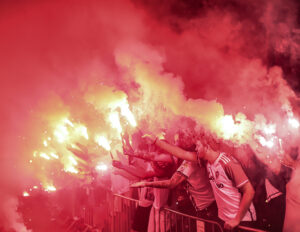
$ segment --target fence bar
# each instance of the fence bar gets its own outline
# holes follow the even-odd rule
[[[152,218],[155,232],[173,232],[175,226],[175,231],[178,232],[181,228],[181,232],[185,231],[187,225],[189,228],[188,232],[192,232],[193,222],[195,222],[197,228],[197,221],[201,221],[205,223],[205,227],[208,224],[212,226],[212,232],[225,232],[221,226],[218,222],[201,218],[194,216],[188,215],[166,207],[159,210],[157,210],[152,206],[152,212],[153,216]],[[107,211],[108,215],[107,227],[110,231],[115,232],[126,232],[130,231],[134,212],[138,205],[138,200],[132,198],[117,194],[113,194],[111,200],[112,198],[112,204],[111,209]],[[94,208],[90,207],[86,207],[84,211],[85,215],[84,214],[85,222],[86,220],[91,227],[94,223]],[[238,226],[239,229],[250,232],[266,232],[266,231],[245,226]],[[162,218],[164,222],[160,224]],[[181,226],[178,226],[181,221]],[[155,220],[157,216],[158,220]]]

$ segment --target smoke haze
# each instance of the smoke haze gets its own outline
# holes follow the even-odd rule
[[[158,131],[162,128],[168,128],[176,125],[179,116],[191,117],[201,124],[212,130],[216,130],[215,120],[225,114],[235,114],[240,113],[242,118],[253,121],[257,120],[257,115],[263,115],[266,121],[279,124],[286,111],[299,112],[299,92],[300,88],[299,75],[300,46],[299,3],[291,0],[261,1],[192,1],[174,0],[170,1],[124,0],[100,1],[28,1],[2,1],[0,7],[0,74],[2,79],[0,95],[1,107],[1,175],[0,179],[1,197],[0,221],[6,221],[5,228],[12,228],[18,231],[26,231],[16,211],[6,211],[17,207],[17,198],[25,188],[35,182],[41,176],[31,169],[28,161],[32,156],[33,150],[40,146],[41,138],[55,120],[63,115],[86,125],[91,134],[97,135],[99,127],[110,140],[117,136],[117,132],[108,133],[110,127],[106,115],[121,98],[128,102],[139,126],[146,130]]]

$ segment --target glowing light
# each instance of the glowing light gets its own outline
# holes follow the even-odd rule
[[[33,154],[34,157],[36,157],[38,152],[36,151],[34,151]]]
[[[73,156],[69,156],[69,158],[72,163],[72,164],[77,165],[78,163],[74,157]]]
[[[34,161],[30,160],[29,159],[29,163],[32,163]]]
[[[66,141],[69,134],[68,130],[67,130],[66,126],[62,125],[58,125],[54,131],[54,135],[59,143],[62,143]]]
[[[71,166],[67,167],[63,170],[66,172],[74,173],[77,174],[78,172],[78,171],[75,167]]]
[[[77,133],[84,137],[84,138],[88,140],[89,138],[88,131],[87,133],[87,128],[84,126],[82,125],[80,125],[75,128],[75,133]]]
[[[294,118],[289,118],[289,120],[288,121],[291,126],[297,129],[299,128],[300,124],[298,120]]]
[[[26,197],[30,196],[28,192],[24,191],[23,194],[24,197]]]
[[[263,130],[266,135],[270,135],[275,133],[276,131],[276,125],[274,124],[269,124],[271,125],[266,125],[263,129]]]
[[[117,129],[120,134],[122,132],[122,128],[120,122],[119,114],[116,112],[111,112],[109,115],[109,120],[111,123],[111,125],[112,127]]]
[[[40,157],[44,158],[45,159],[50,160],[50,157],[45,153],[40,153]]]
[[[48,144],[47,140],[44,140],[43,143],[46,148],[48,145]]]
[[[132,113],[129,108],[128,104],[126,103],[127,104],[123,104],[120,106],[121,110],[121,114],[127,119],[131,126],[136,127],[137,125],[136,121],[133,114]]]
[[[272,148],[274,145],[274,143],[272,139],[270,140],[266,140],[264,137],[260,136],[258,138],[261,145],[264,146],[269,147],[267,148]]]
[[[105,138],[107,137],[101,136],[96,136],[95,138],[95,142],[100,146],[104,148],[105,150],[110,151],[111,149],[109,141]]]
[[[33,186],[34,189],[38,189],[38,186]]]
[[[50,192],[51,191],[52,192],[56,191],[56,188],[52,185],[48,185],[45,187],[45,191]]]
[[[56,154],[52,152],[51,154],[50,152],[50,156],[56,159],[59,159],[59,156]]]
[[[101,171],[106,171],[108,168],[106,164],[102,163],[101,163],[96,166],[96,170]]]
[[[219,123],[219,128],[221,132],[223,137],[226,139],[230,139],[230,138],[234,137],[235,134],[239,132],[239,128],[238,125],[236,125],[232,116],[233,115],[225,115],[220,119],[218,125]]]
[[[72,127],[74,127],[74,125],[69,119],[65,119],[64,122],[66,124]]]

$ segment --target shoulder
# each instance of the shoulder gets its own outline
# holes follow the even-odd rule
[[[233,165],[233,166],[237,165],[241,165],[239,161],[236,158],[229,154],[223,153],[220,155],[219,162],[223,167],[229,167]]]

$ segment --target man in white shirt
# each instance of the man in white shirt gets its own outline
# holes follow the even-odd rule
[[[250,209],[252,214],[255,212],[252,206],[252,201],[255,192],[251,184],[240,165],[237,161],[228,156],[223,153],[220,153],[220,144],[211,136],[206,135],[202,140],[197,142],[197,152],[192,152],[184,150],[174,145],[168,143],[150,135],[148,138],[151,142],[160,148],[179,158],[190,161],[195,162],[202,160],[207,161],[207,170],[209,174],[211,185],[217,202],[219,218],[224,222],[224,228],[230,230],[236,227],[243,221],[249,221],[250,218],[256,221],[256,216],[252,215],[252,218],[248,210]],[[240,180],[239,176],[243,177]]]
[[[201,215],[204,219],[216,219],[216,214],[217,210],[213,193],[208,178],[206,170],[204,167],[199,167],[197,163],[195,162],[184,161],[171,178],[171,179],[159,181],[149,182],[139,182],[130,186],[133,187],[146,187],[163,188],[167,188],[171,189],[174,188],[184,181],[187,180],[187,191],[189,195],[197,213]]]

